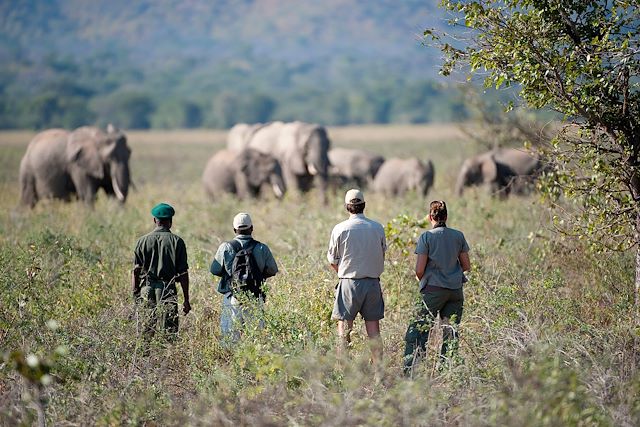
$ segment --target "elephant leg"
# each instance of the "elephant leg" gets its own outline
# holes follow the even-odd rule
[[[37,192],[36,191],[35,178],[32,174],[28,173],[23,173],[20,175],[21,197],[21,204],[28,207],[33,208],[38,200]]]
[[[89,185],[83,192],[79,194],[80,199],[88,206],[92,206],[95,202],[97,190],[97,186]]]
[[[83,201],[87,205],[92,207],[96,199],[96,195],[98,188],[98,184],[95,179],[87,176],[81,171],[74,171],[71,176],[75,189],[79,199]]]
[[[290,189],[294,191],[301,191],[300,182],[299,184],[298,178],[291,170],[290,168],[284,166],[283,171],[283,176],[287,189]]]

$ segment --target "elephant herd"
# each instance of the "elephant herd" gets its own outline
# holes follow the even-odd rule
[[[226,148],[215,153],[206,164],[202,177],[205,192],[212,199],[228,194],[234,194],[241,198],[259,196],[265,187],[270,187],[277,198],[282,198],[287,189],[302,192],[308,191],[315,186],[325,202],[328,186],[355,186],[390,196],[400,196],[409,191],[426,196],[434,181],[434,166],[431,160],[424,161],[415,157],[386,159],[379,155],[360,149],[332,148],[327,130],[318,124],[276,121],[256,124],[237,124],[229,131]],[[95,127],[82,127],[73,131],[50,129],[37,134],[29,144],[20,165],[21,204],[32,207],[41,199],[50,198],[69,200],[74,196],[92,206],[99,188],[124,203],[131,184],[129,166],[130,149],[124,133],[110,125],[104,131]],[[506,195],[525,192],[532,178],[541,170],[539,157],[517,149],[498,148],[469,158],[462,164],[456,184],[456,194],[461,195],[465,187],[482,184],[488,186],[494,194]]]
[[[338,186],[353,185],[360,187],[368,186],[375,191],[390,195],[401,195],[408,191],[414,190],[425,196],[433,183],[434,169],[432,161],[424,162],[416,158],[401,159],[397,158],[386,160],[381,156],[362,150],[342,148],[330,148],[330,142],[326,129],[319,125],[296,121],[288,123],[277,121],[263,124],[236,124],[229,132],[226,149],[217,152],[209,161],[203,175],[203,184],[209,196],[213,199],[223,193],[234,193],[240,197],[257,196],[263,186],[270,185],[276,197],[282,197],[286,188],[306,192],[315,185],[326,201],[325,193],[330,185]]]

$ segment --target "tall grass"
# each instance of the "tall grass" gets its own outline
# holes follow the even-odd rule
[[[0,145],[0,349],[5,355],[0,370],[0,425],[35,424],[40,407],[51,425],[436,425],[638,425],[640,421],[640,384],[631,321],[633,259],[629,254],[593,255],[576,242],[563,240],[548,230],[548,212],[534,197],[494,200],[478,189],[458,199],[452,193],[457,167],[474,148],[447,132],[429,138],[429,127],[393,133],[393,129],[335,129],[334,145],[363,146],[386,155],[432,157],[436,166],[436,184],[428,199],[447,199],[450,213],[449,225],[464,231],[472,249],[473,272],[465,289],[466,297],[459,352],[446,364],[422,363],[411,381],[400,375],[404,334],[419,294],[412,272],[414,243],[428,203],[412,194],[393,200],[368,192],[366,214],[386,225],[390,246],[382,280],[386,304],[385,318],[381,323],[385,356],[382,374],[376,375],[368,362],[369,352],[362,322],[358,319],[348,362],[340,362],[334,358],[335,324],[330,318],[335,276],[327,267],[325,253],[331,226],[347,217],[341,204],[342,190],[332,193],[328,207],[320,205],[315,194],[257,201],[225,197],[212,203],[206,200],[198,179],[208,156],[223,144],[220,135],[212,135],[208,146],[206,134],[173,133],[154,137],[144,133],[131,135],[133,177],[138,187],[123,208],[101,196],[93,211],[74,203],[45,202],[30,212],[18,209],[17,166],[25,144],[15,143]],[[180,336],[174,344],[155,339],[146,355],[130,294],[129,281],[133,247],[137,237],[153,229],[149,209],[162,200],[177,208],[173,231],[185,239],[189,254],[193,312],[181,319]],[[231,220],[238,210],[252,213],[256,238],[270,245],[282,271],[269,282],[263,329],[248,325],[240,344],[231,348],[220,343],[219,321],[221,299],[208,268],[218,244],[233,237]]]

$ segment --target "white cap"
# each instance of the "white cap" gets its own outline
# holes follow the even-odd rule
[[[233,228],[237,230],[242,230],[250,228],[252,225],[252,221],[250,215],[247,213],[239,213],[234,217],[233,222]]]
[[[362,192],[358,189],[351,189],[346,193],[345,198],[345,204],[359,205],[365,202],[364,196]]]

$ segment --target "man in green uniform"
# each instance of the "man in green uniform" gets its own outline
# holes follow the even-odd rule
[[[191,310],[189,299],[189,281],[186,246],[182,238],[170,232],[175,211],[169,204],[161,203],[154,207],[151,211],[156,228],[151,232],[141,237],[137,242],[134,254],[134,268],[132,274],[132,289],[135,300],[141,302],[147,310],[148,321],[145,327],[145,332],[148,337],[152,336],[158,328],[172,334],[178,334],[178,300],[175,282],[180,282],[184,296],[183,311],[185,315]],[[161,325],[157,325],[160,320]]]

